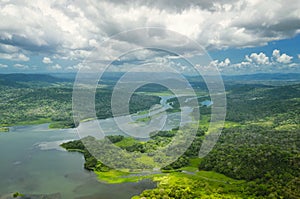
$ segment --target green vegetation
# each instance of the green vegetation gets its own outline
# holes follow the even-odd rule
[[[182,199],[207,198],[252,198],[249,193],[243,191],[246,186],[245,185],[244,181],[234,180],[216,173],[210,172],[208,173],[200,172],[195,175],[182,173],[173,173],[167,174],[161,177],[154,177],[153,180],[158,182],[158,187],[154,189],[150,190],[146,190],[139,196],[132,197],[133,199],[148,198],[167,199],[171,198]]]
[[[157,188],[150,190],[146,190],[139,196],[135,196],[134,199],[143,198],[181,198],[281,198],[296,199],[300,198],[300,138],[300,84],[293,82],[285,83],[280,81],[273,84],[259,80],[260,84],[255,83],[247,77],[247,84],[240,79],[225,82],[227,94],[227,113],[225,125],[222,134],[212,151],[205,158],[197,158],[203,140],[208,132],[211,111],[211,107],[201,106],[201,101],[210,100],[204,82],[197,80],[197,78],[189,77],[191,84],[202,97],[198,97],[200,113],[199,129],[195,138],[185,153],[174,162],[166,166],[156,173],[142,173],[138,171],[155,169],[158,161],[163,162],[168,161],[168,151],[181,149],[180,140],[171,147],[167,147],[176,135],[180,137],[189,132],[189,127],[151,133],[149,140],[143,141],[119,135],[115,136],[108,136],[102,140],[97,140],[91,137],[87,137],[82,140],[72,141],[61,145],[69,151],[74,151],[82,153],[85,159],[84,167],[96,173],[99,180],[110,183],[136,182],[142,179],[149,178],[157,182]],[[6,131],[7,126],[19,124],[35,124],[49,122],[51,128],[76,127],[71,117],[71,97],[72,89],[69,81],[49,77],[37,78],[39,83],[35,85],[31,78],[24,77],[24,81],[18,81],[0,76],[0,93],[2,97],[1,103],[0,122],[1,131]],[[130,101],[129,113],[143,114],[155,104],[159,103],[160,98],[151,95],[155,93],[169,95],[169,91],[165,88],[154,84],[150,84],[136,91]],[[110,105],[113,86],[118,77],[108,78],[106,85],[96,90],[96,110],[98,118],[106,118],[112,116]],[[173,107],[166,112],[177,112],[181,110],[177,98],[173,98],[166,101]],[[106,159],[111,167],[104,164],[90,154],[95,154]],[[100,152],[95,153],[99,144],[112,153],[108,154]],[[149,122],[150,116],[137,120],[137,122]],[[117,152],[108,142],[123,149]],[[83,141],[88,143],[92,148],[88,150],[83,143]],[[165,153],[157,154],[157,149],[163,149]],[[134,154],[134,158],[125,152],[130,152]],[[139,170],[132,170],[137,166]],[[111,169],[120,167],[120,170]],[[120,158],[118,162],[114,157]]]
[[[300,84],[285,86],[275,87],[259,85],[234,85],[229,92],[228,97],[227,121],[225,124],[225,128],[215,147],[206,157],[202,159],[199,165],[199,170],[214,171],[236,179],[246,180],[247,184],[246,190],[252,193],[255,197],[268,198],[300,198],[299,184],[300,168],[299,148],[300,144],[299,135],[300,126],[299,121],[300,111],[299,106],[300,92]]]
[[[263,198],[300,198],[299,188],[300,180],[299,132],[300,132],[299,120],[300,84],[279,87],[256,85],[232,85],[228,93],[228,114],[222,134],[213,150],[204,159],[196,158],[209,124],[211,107],[204,106],[200,108],[201,118],[199,122],[200,128],[195,139],[187,151],[173,163],[162,169],[162,173],[157,176],[147,175],[159,184],[155,189],[145,191],[140,195],[133,198]],[[141,155],[136,159],[129,162],[140,161],[144,164],[152,165],[154,160],[143,155],[154,151],[159,147],[166,146],[179,131],[175,129],[171,131],[162,131],[151,134],[151,139],[145,142],[122,136],[111,136],[107,138],[116,145],[127,151],[133,152]],[[94,166],[88,167],[97,173],[99,179],[110,183],[133,182],[143,178],[127,171],[117,171],[106,167],[98,161],[89,158],[87,161],[94,162]],[[172,99],[173,104],[176,109],[176,100]]]
[[[257,196],[274,197],[297,198],[300,192],[295,190],[293,191],[293,184],[299,181],[300,169],[300,165],[299,148],[300,144],[298,131],[279,131],[256,125],[249,125],[242,127],[228,128],[223,131],[218,143],[211,153],[202,160],[199,166],[199,169],[212,170],[236,179],[243,179],[249,181],[249,188]]]
[[[24,196],[24,195],[18,192],[16,192],[13,194],[13,198],[21,197]]]
[[[270,117],[274,118],[274,125],[282,125],[283,123],[290,124],[295,124],[299,125],[300,117],[300,109],[299,111],[300,103],[300,84],[293,85],[278,87],[274,87],[259,85],[236,85],[232,87],[227,96],[227,116],[226,120],[236,122],[243,123],[251,121],[251,122],[264,120],[269,122]]]
[[[9,128],[7,127],[0,127],[0,132],[9,132]]]
[[[108,161],[107,165],[113,165],[112,168],[119,168],[123,171],[132,170],[130,171],[141,170],[151,170],[154,168],[158,167],[157,163],[168,161],[169,157],[167,155],[155,153],[158,148],[166,148],[163,150],[171,150],[167,146],[174,135],[180,133],[177,129],[170,131],[162,131],[152,135],[152,139],[146,142],[142,142],[133,138],[120,136],[109,136],[102,140],[96,140],[91,137],[87,137],[82,140],[65,143],[60,145],[70,151],[78,151],[84,154],[85,160],[85,169],[106,172],[112,169],[97,160],[90,154],[97,154],[97,157],[104,157]],[[187,154],[163,169],[171,171],[180,168],[189,164]],[[194,142],[186,152],[186,153],[191,155],[196,154],[199,147],[200,138],[194,140]],[[108,141],[112,142],[116,146],[117,146],[124,150],[117,150],[110,145],[109,145]],[[125,152],[133,152],[135,157],[130,156]],[[179,142],[179,145],[171,145],[172,148],[181,147]],[[103,151],[110,151],[109,155]],[[118,161],[118,158],[122,158],[122,161]],[[99,146],[103,147],[100,149],[97,147]],[[86,144],[89,148],[85,148]]]
[[[97,176],[98,180],[101,182],[103,182],[111,184],[116,184],[130,182],[138,182],[145,179],[152,179],[155,177],[162,176],[165,174],[160,174],[142,173],[137,173],[127,172],[116,170],[110,170],[105,172],[101,171],[94,171]]]
[[[148,116],[146,117],[140,118],[135,121],[137,122],[141,122],[146,123],[150,121],[151,119],[152,118]]]
[[[71,108],[72,89],[70,88],[57,87],[35,88],[15,88],[11,87],[5,88],[0,86],[0,93],[3,99],[0,105],[1,110],[0,117],[0,125],[3,126],[21,125],[30,124],[37,124],[51,122],[66,121],[74,126],[71,115],[72,106]]]
[[[172,99],[169,99],[168,98],[167,103],[171,106],[173,107],[166,110],[168,113],[180,112],[181,111],[179,102],[177,98],[170,98]]]
[[[0,93],[1,97],[0,110],[0,127],[4,127],[19,125],[50,123],[50,128],[72,128],[78,125],[74,123],[72,115],[72,95],[73,87],[71,80],[67,79],[57,78],[50,75],[29,75],[21,74],[1,75],[0,73]],[[111,106],[112,89],[110,87],[111,82],[109,82],[107,86],[108,87],[98,88],[96,92],[95,102],[96,116],[101,119],[112,117]],[[133,94],[130,100],[129,111],[131,113],[135,113],[139,111],[147,110],[155,104],[159,104],[160,98],[156,96]],[[2,132],[4,128],[1,129]]]

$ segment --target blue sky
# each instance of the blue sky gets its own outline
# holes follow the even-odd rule
[[[6,0],[0,2],[0,73],[22,72],[31,73],[58,72],[75,72],[84,67],[88,67],[84,61],[89,58],[96,47],[100,54],[105,54],[100,61],[93,57],[94,61],[100,64],[112,62],[120,59],[119,54],[126,49],[137,49],[142,48],[154,42],[158,42],[167,49],[177,47],[186,56],[198,56],[192,46],[175,45],[176,38],[166,34],[159,33],[144,35],[139,34],[131,35],[125,38],[114,38],[111,45],[103,47],[102,42],[121,32],[144,27],[157,27],[175,32],[197,42],[213,59],[203,67],[216,67],[224,74],[240,74],[278,72],[300,72],[300,5],[297,0],[278,1],[264,0],[193,0],[189,1],[173,0],[147,0],[143,1],[133,0],[126,1],[114,0],[91,1],[85,0],[63,1],[41,1],[35,2],[28,0]],[[136,63],[141,64],[141,60],[149,59],[162,63],[166,62],[162,54],[146,51],[142,51],[130,57],[131,62],[126,62],[126,67],[133,67]],[[173,59],[171,65],[177,65]]]
[[[227,58],[229,58],[232,65],[238,64],[245,61],[245,57],[250,55],[254,53],[258,54],[263,53],[269,58],[269,62],[274,59],[273,54],[274,50],[279,50],[281,55],[286,54],[292,60],[284,62],[282,59],[279,63],[274,60],[275,64],[274,65],[280,66],[283,68],[275,67],[269,67],[269,70],[262,70],[263,71],[257,70],[241,72],[244,73],[267,72],[277,72],[294,73],[292,72],[300,73],[300,50],[299,46],[300,42],[300,34],[296,35],[296,36],[286,39],[275,41],[268,42],[268,44],[261,46],[254,47],[238,48],[232,48],[221,50],[213,50],[209,52],[212,59],[217,60],[223,61]],[[263,69],[264,69],[264,65],[262,64],[258,66]]]
[[[210,52],[210,55],[215,59],[225,60],[229,56],[233,62],[239,62],[244,59],[245,55],[253,53],[256,53],[263,52],[270,56],[271,56],[274,49],[278,49],[283,52],[295,58],[294,61],[299,63],[300,61],[297,57],[300,51],[300,34],[294,37],[282,40],[268,42],[268,44],[263,46],[254,47],[248,48],[234,48],[223,50],[215,50]]]

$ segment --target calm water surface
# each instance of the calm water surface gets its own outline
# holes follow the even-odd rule
[[[119,198],[131,198],[131,196],[139,194],[143,190],[153,186],[151,182],[132,183],[128,183],[116,185],[110,185],[98,182],[95,175],[91,172],[86,171],[83,167],[84,161],[83,156],[79,153],[68,152],[59,147],[59,144],[65,141],[79,138],[74,129],[58,130],[49,130],[47,124],[42,125],[21,127],[13,127],[9,133],[0,133],[0,155],[1,159],[0,168],[0,198],[4,195],[18,191],[27,194],[41,194],[60,193],[63,199],[86,198],[112,199]]]
[[[154,183],[147,181],[143,181],[139,183],[127,183],[111,185],[98,182],[93,172],[86,171],[83,167],[84,161],[83,155],[79,153],[67,152],[58,145],[71,140],[80,139],[80,137],[75,129],[68,129],[58,130],[48,129],[48,124],[18,127],[12,127],[8,133],[0,133],[0,155],[1,159],[0,168],[0,199],[5,195],[17,192],[28,194],[45,194],[60,193],[63,199],[70,199],[82,198],[90,199],[94,198],[101,199],[126,199],[139,194],[145,189],[154,188]],[[98,124],[110,135],[122,134],[120,130],[116,126],[112,118],[92,121],[80,124],[79,128],[83,128],[87,135],[92,135],[97,132]],[[161,107],[143,115],[132,114],[132,118],[135,119],[154,115],[158,115],[170,107],[166,102],[171,96],[164,96],[161,101]],[[180,113],[173,113],[168,115],[168,119],[163,129],[168,130],[185,124],[185,120],[180,122]],[[193,110],[190,108],[181,110],[187,115]]]

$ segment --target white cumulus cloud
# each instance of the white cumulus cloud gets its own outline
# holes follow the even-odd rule
[[[286,54],[285,53],[281,54],[279,49],[274,49],[271,56],[270,57],[265,53],[264,52],[256,53],[252,53],[249,55],[245,55],[245,59],[240,62],[235,63],[231,63],[226,67],[220,68],[222,71],[229,74],[234,73],[248,73],[269,72],[280,72],[292,69],[296,71],[300,68],[298,63],[293,63],[292,60],[293,57]],[[212,62],[212,63],[218,66],[223,65],[222,62],[216,61]]]
[[[245,56],[246,61],[249,61],[247,62],[252,63],[260,65],[267,65],[271,62],[269,62],[269,57],[265,54],[262,52],[258,53],[260,54],[254,53],[253,52],[250,56],[248,55]]]
[[[215,60],[210,63],[210,66],[218,67],[219,68],[223,68],[228,66],[232,63],[231,62],[229,58],[227,58],[223,61]]]
[[[44,57],[42,61],[42,62],[46,64],[50,64],[53,63],[51,59],[52,58],[46,57]]]
[[[285,53],[281,54],[280,55],[280,50],[276,49],[275,49],[272,54],[274,59],[276,59],[274,60],[280,63],[286,64],[291,63],[291,62],[293,58],[293,57],[286,54]]]
[[[0,53],[0,59],[4,59],[14,61],[25,61],[25,62],[30,60],[30,58],[25,55],[21,53]]]

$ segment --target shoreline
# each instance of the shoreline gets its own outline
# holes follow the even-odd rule
[[[36,120],[30,121],[23,121],[10,124],[0,124],[0,133],[3,132],[9,132],[11,128],[18,127],[23,127],[28,126],[39,125],[48,124],[48,129],[58,130],[63,129],[74,129],[77,127],[75,126],[73,127],[67,124],[66,121],[53,121],[49,118],[41,118]],[[162,105],[162,106],[166,105],[166,100],[174,97],[174,95],[161,95],[157,97],[161,98],[160,99],[160,103],[156,105]],[[105,120],[110,119],[115,117],[108,117],[106,118],[87,118],[80,121],[81,122],[88,122],[96,120]],[[133,116],[141,116],[141,114],[142,112],[146,117],[149,110],[142,110],[138,111],[135,113],[129,115]],[[65,122],[66,124],[63,123]]]
[[[4,133],[9,132],[9,127],[0,127],[0,133]]]

